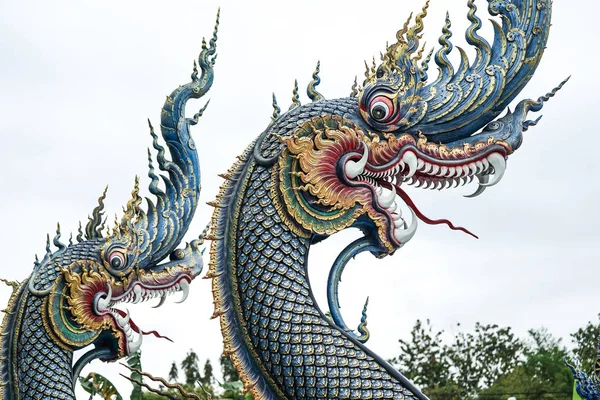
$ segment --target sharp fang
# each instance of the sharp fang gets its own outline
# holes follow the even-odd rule
[[[505,158],[501,155],[497,153],[492,153],[488,158],[488,160],[494,169],[494,174],[491,179],[489,183],[484,184],[484,186],[493,186],[499,182],[502,178],[506,169],[506,162]]]
[[[392,205],[395,199],[396,195],[394,190],[391,190],[390,192],[389,190],[389,194],[382,194],[378,199],[381,206],[386,209]]]
[[[462,168],[463,172],[463,176],[469,175],[470,171],[470,169],[468,165],[464,165]],[[458,176],[460,176],[459,174]]]
[[[389,208],[388,210],[391,214],[392,213],[397,209],[397,205],[395,201]]]
[[[457,171],[454,167],[449,167],[448,170],[447,178],[448,177],[450,178],[454,176]]]
[[[108,285],[108,292],[105,298],[99,298],[97,302],[97,307],[98,311],[106,311],[110,304],[112,299],[112,289],[110,285]]]
[[[136,341],[130,341],[129,344],[129,349],[130,353],[135,353],[141,347],[143,340],[143,336],[140,332]]]
[[[448,171],[448,168],[446,166],[442,166],[440,169],[440,171],[438,175],[438,176],[445,177]]]
[[[411,210],[412,218],[411,225],[405,230],[400,229],[396,229],[394,233],[397,241],[402,245],[408,242],[415,235],[418,224],[417,222],[417,218],[413,210],[409,206],[410,212]]]
[[[433,167],[433,165],[428,163],[427,164],[426,162],[425,167],[423,171],[425,173],[430,173],[432,171]]]
[[[133,301],[133,304],[135,304],[139,303],[142,299],[143,292],[142,288],[138,285],[136,285],[133,290],[135,297]]]
[[[116,316],[117,322],[120,327],[125,328],[129,322],[130,318],[130,315],[128,309],[126,309],[126,314],[124,317],[117,313],[113,314]]]
[[[405,176],[405,178],[410,178],[417,172],[418,160],[416,155],[411,151],[407,151],[403,156],[402,160],[406,163],[409,169],[408,173]]]
[[[187,298],[189,293],[189,284],[186,280],[182,280],[179,285],[180,285],[180,288],[183,293],[182,298],[178,301],[175,303],[180,303],[184,302]]]
[[[464,195],[464,197],[471,198],[477,197],[478,196],[484,192],[487,186],[485,185],[489,180],[489,175],[486,175],[482,176],[477,176],[479,183],[478,189],[472,194],[470,195]]]
[[[363,155],[358,162],[352,160],[348,161],[345,165],[345,171],[348,178],[353,179],[355,178],[363,172],[368,160],[368,150],[367,146],[363,142],[364,151]]]
[[[472,163],[468,165],[469,170],[470,168],[470,173],[466,173],[465,175],[473,175],[477,174],[478,170],[478,168],[477,163]]]
[[[425,162],[423,160],[419,159],[418,158],[417,166],[417,170],[419,170],[424,169],[425,165]]]
[[[440,167],[437,165],[432,165],[431,175],[438,175],[440,171]]]
[[[158,308],[162,306],[165,302],[167,296],[165,295],[167,294],[163,294],[162,293],[161,298],[158,304],[157,305],[152,307],[153,308]]]

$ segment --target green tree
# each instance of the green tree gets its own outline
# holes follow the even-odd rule
[[[572,342],[575,346],[573,350],[573,358],[581,362],[581,370],[589,374],[592,370],[598,354],[598,341],[600,338],[600,325],[588,322],[586,326],[580,329],[576,332],[570,335]],[[600,314],[598,316],[600,320]]]
[[[523,358],[513,370],[500,376],[492,385],[480,392],[480,398],[487,400],[504,400],[511,394],[520,399],[553,400],[571,400],[573,383],[573,378],[570,371],[564,364],[564,360],[568,352],[559,339],[554,338],[546,329],[529,330],[529,338],[523,351]]]
[[[132,386],[133,386],[130,398],[130,400],[142,400],[142,387],[134,381],[143,382],[143,377],[137,371],[132,370],[130,374],[132,381]],[[139,350],[132,354],[127,357],[127,364],[130,368],[142,371],[141,356],[141,350]]]
[[[176,364],[175,361],[172,362],[168,376],[168,380],[171,382],[177,382],[178,378],[178,369]]]
[[[185,383],[188,385],[194,386],[201,378],[198,365],[199,360],[197,354],[191,348],[190,350],[181,364],[181,367],[184,373],[185,379]]]
[[[233,382],[240,381],[240,377],[229,356],[223,354],[220,359],[220,363],[222,375],[225,382]]]
[[[209,359],[207,359],[204,366],[204,371],[203,375],[200,379],[200,381],[205,387],[212,386],[215,380],[214,377],[213,372],[213,368]]]
[[[443,331],[435,332],[429,320],[426,320],[425,326],[419,319],[411,331],[411,339],[407,341],[399,339],[401,354],[389,361],[394,365],[406,376],[419,386],[425,389],[426,392],[436,391],[436,389],[451,387],[452,378],[450,372],[450,366],[448,356],[448,347],[442,344],[442,337]]]

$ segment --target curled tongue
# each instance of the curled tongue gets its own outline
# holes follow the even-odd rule
[[[171,342],[173,342],[174,341],[165,336],[161,335],[156,331],[148,331],[148,332],[140,330],[138,326],[134,323],[134,322],[131,318],[129,320],[129,324],[133,330],[135,332],[142,335],[153,335],[158,338],[165,339]],[[122,317],[126,317],[126,312],[118,309],[114,310],[117,311]]]
[[[453,230],[457,230],[462,231],[478,239],[478,236],[477,236],[465,228],[461,227],[457,227],[453,225],[453,223],[446,219],[442,219],[434,220],[430,219],[420,212],[412,200],[404,190],[397,185],[393,185],[397,193],[402,199],[415,213],[418,218],[424,222],[431,225],[445,224]]]

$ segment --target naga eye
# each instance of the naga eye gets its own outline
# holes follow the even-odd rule
[[[114,250],[109,256],[108,260],[111,267],[115,269],[120,269],[124,268],[125,264],[125,255],[120,251]]]
[[[388,97],[384,96],[377,96],[372,100],[370,108],[370,113],[373,118],[378,121],[384,121],[390,117],[394,108],[392,102]]]

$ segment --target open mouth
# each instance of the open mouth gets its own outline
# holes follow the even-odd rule
[[[422,152],[413,146],[407,146],[390,161],[383,165],[372,165],[369,161],[369,150],[365,144],[363,155],[360,160],[348,160],[344,168],[347,178],[354,184],[367,185],[373,191],[377,207],[389,216],[391,223],[391,237],[400,247],[413,238],[416,232],[418,219],[428,224],[444,224],[454,230],[459,230],[478,238],[465,228],[455,226],[446,219],[430,219],[420,212],[412,200],[403,189],[402,185],[411,185],[416,187],[441,190],[465,185],[477,179],[479,185],[474,194],[465,197],[474,197],[482,193],[486,187],[495,185],[502,179],[506,166],[504,146],[491,146],[474,156],[456,159],[437,159]],[[400,207],[403,202],[411,210],[412,217],[409,225],[405,220]]]
[[[125,335],[126,346],[127,354],[131,354],[137,351],[140,347],[143,340],[143,336],[151,334],[156,337],[171,340],[155,331],[142,331],[130,317],[128,312],[113,307],[120,303],[130,303],[135,304],[160,297],[159,303],[154,308],[160,307],[165,301],[168,296],[176,292],[183,292],[182,298],[177,303],[185,301],[188,296],[189,292],[190,277],[183,275],[169,283],[153,285],[143,282],[135,282],[124,292],[114,295],[111,286],[107,285],[107,291],[97,293],[94,299],[94,310],[98,316],[103,316],[110,315],[114,320],[118,327]]]

